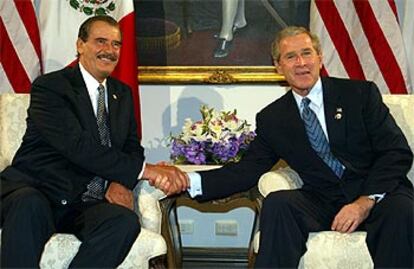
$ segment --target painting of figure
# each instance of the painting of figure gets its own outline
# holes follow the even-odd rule
[[[310,0],[135,0],[136,21],[139,64],[145,66],[272,66],[272,61],[269,53],[271,42],[275,33],[287,25],[294,25],[309,26],[309,12]]]

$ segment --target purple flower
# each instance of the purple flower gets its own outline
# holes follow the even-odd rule
[[[232,137],[226,142],[219,142],[213,143],[211,153],[212,151],[212,158],[218,163],[225,163],[232,159],[236,157],[239,152],[240,144],[237,138],[233,137]]]
[[[205,164],[206,160],[205,154],[204,153],[205,147],[204,142],[197,141],[193,139],[192,138],[190,144],[186,145],[184,149],[184,155],[186,158],[190,163],[199,164]]]
[[[193,123],[189,119],[182,133],[176,136],[170,136],[171,146],[171,159],[178,164],[188,163],[197,164],[223,164],[229,162],[235,162],[239,161],[251,142],[255,138],[255,133],[248,130],[249,124],[245,121],[237,119],[236,110],[232,112],[223,112],[219,113],[203,105],[200,110],[202,115],[202,119]],[[213,124],[215,122],[223,123],[221,125]],[[221,126],[222,130],[217,130]],[[214,127],[214,130],[210,129]]]

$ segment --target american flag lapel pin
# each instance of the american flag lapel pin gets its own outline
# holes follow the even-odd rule
[[[342,108],[338,107],[337,109],[336,107],[336,113],[334,117],[336,120],[341,120],[342,116],[342,112],[343,112]]]

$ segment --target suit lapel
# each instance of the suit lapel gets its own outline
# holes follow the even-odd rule
[[[338,89],[335,89],[332,81],[328,78],[322,78],[324,104],[325,118],[329,140],[330,146],[332,151],[335,156],[335,149],[338,145],[346,143],[346,108],[344,108],[340,92],[342,92]]]
[[[80,71],[79,66],[77,66],[72,69],[73,71],[70,78],[72,82],[74,96],[76,99],[75,103],[79,110],[79,117],[83,118],[86,123],[85,125],[92,133],[94,138],[100,141],[95,114],[92,105],[86,86]]]
[[[301,149],[299,150],[307,149],[307,151],[312,150],[310,151],[314,152],[310,145],[304,126],[303,121],[300,115],[300,113],[293,95],[292,91],[290,91],[286,106],[286,112],[288,116],[287,118],[288,120],[284,122],[285,124],[284,128],[287,132],[288,137],[293,138],[290,140],[294,142],[293,147],[296,150]]]

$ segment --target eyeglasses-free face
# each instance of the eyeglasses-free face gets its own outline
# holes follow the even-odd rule
[[[115,68],[118,62],[122,44],[121,39],[121,34],[119,28],[102,21],[96,21],[91,26],[89,35],[86,41],[79,39],[77,41],[77,50],[79,54],[79,61],[92,76],[100,82],[101,82],[110,75]]]
[[[322,55],[317,52],[313,46],[311,39],[307,34],[303,33],[295,36],[290,36],[281,40],[279,44],[280,57],[279,61],[275,63],[278,72],[284,75],[287,81],[294,91],[300,95],[305,96],[307,95],[309,91],[317,81],[319,77],[320,70],[322,66]]]

